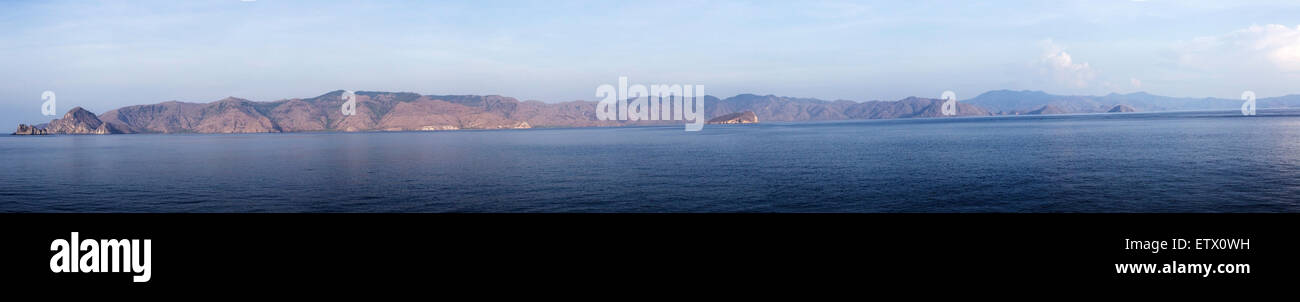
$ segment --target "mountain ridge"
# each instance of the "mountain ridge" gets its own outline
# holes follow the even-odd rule
[[[1001,114],[1028,114],[1049,105],[1067,113],[1105,113],[1119,105],[1127,105],[1136,111],[1149,112],[1191,110],[1228,110],[1240,108],[1242,101],[1238,99],[1212,98],[1174,97],[1156,95],[1145,92],[1137,92],[1125,94],[1113,93],[1101,96],[1075,95],[1054,95],[1042,91],[1024,90],[1017,91],[1009,90],[992,90],[962,102],[976,105]],[[1293,108],[1300,107],[1300,95],[1291,94],[1282,96],[1257,99],[1257,104],[1262,108]]]
[[[344,102],[342,90],[334,90],[314,97],[258,102],[232,96],[206,103],[172,101],[150,104],[125,106],[96,115],[78,107],[40,129],[50,134],[209,133],[269,133],[323,131],[423,131],[477,129],[522,129],[538,127],[591,127],[680,124],[684,121],[617,121],[597,120],[595,112],[597,102],[583,100],[553,103],[531,100],[523,101],[502,95],[424,95],[408,92],[359,91],[355,93],[356,110],[354,115],[343,115],[340,108]],[[723,99],[705,95],[705,120],[737,112],[752,112],[755,120],[783,122],[874,119],[947,117],[940,111],[944,100],[916,97],[910,97],[894,101],[852,101],[751,94],[741,94]],[[1241,101],[1228,99],[1164,97],[1143,92],[1097,96],[1054,95],[1041,91],[994,90],[957,103],[957,116],[981,116],[1025,114],[1104,113],[1112,110],[1149,112],[1154,111],[1239,108]],[[1300,94],[1258,99],[1260,107],[1300,107]],[[21,129],[26,134],[43,133],[29,126]]]

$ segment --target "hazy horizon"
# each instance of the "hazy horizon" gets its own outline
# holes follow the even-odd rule
[[[888,2],[868,1],[821,1],[798,4],[736,1],[673,1],[669,3],[614,3],[575,1],[521,1],[430,3],[329,1],[217,0],[192,2],[142,1],[92,3],[59,1],[8,1],[0,13],[0,36],[11,43],[0,47],[0,65],[10,72],[0,78],[0,118],[9,122],[48,122],[39,110],[41,91],[57,92],[59,113],[78,105],[97,113],[124,106],[171,101],[206,103],[230,96],[262,101],[309,97],[337,89],[448,94],[500,95],[549,103],[593,99],[594,88],[627,75],[634,84],[705,84],[707,94],[724,98],[745,93],[851,101],[896,100],[910,96],[935,97],[949,89],[965,100],[991,90],[1032,90],[1061,95],[1100,95],[1143,91],[1162,96],[1237,98],[1243,90],[1254,90],[1261,98],[1300,93],[1290,85],[1300,79],[1300,3],[1277,1],[1096,1],[967,3],[955,1]]]

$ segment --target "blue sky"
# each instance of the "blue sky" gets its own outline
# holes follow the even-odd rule
[[[634,84],[706,84],[706,93],[723,97],[745,93],[856,100],[894,100],[909,96],[938,97],[942,91],[953,90],[962,100],[993,89],[1028,89],[1060,94],[1098,94],[1146,91],[1161,95],[1234,98],[1249,89],[1264,97],[1300,92],[1300,2],[1290,1],[642,1],[354,1],[213,0],[202,1],[0,1],[0,107],[0,121],[33,122],[49,120],[40,115],[41,91],[56,91],[60,113],[78,105],[98,113],[122,106],[175,100],[207,103],[230,95],[261,101],[313,96],[335,89],[419,92],[425,94],[495,94],[552,102],[594,98],[594,88],[627,75]]]

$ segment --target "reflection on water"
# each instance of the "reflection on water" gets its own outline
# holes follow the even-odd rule
[[[431,212],[452,211],[550,212],[720,212],[743,211],[810,212],[1295,212],[1300,208],[1300,110],[1261,110],[1256,117],[1243,117],[1236,111],[888,120],[712,126],[701,132],[683,132],[680,127],[655,127],[377,133],[309,133],[229,135],[149,135],[1,137],[0,211],[71,212]]]

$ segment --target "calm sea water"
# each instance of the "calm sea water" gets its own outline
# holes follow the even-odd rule
[[[1262,110],[1257,117],[1242,117],[1236,112],[1198,112],[887,120],[711,126],[690,134],[679,127],[651,127],[376,133],[316,133],[224,135],[147,135],[0,137],[0,211],[11,212],[793,212],[1300,212],[1300,110]]]

